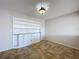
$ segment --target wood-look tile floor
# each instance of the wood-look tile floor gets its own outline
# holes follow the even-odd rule
[[[78,50],[64,46],[59,44],[55,43],[45,40],[42,41],[37,43],[29,46],[27,47],[16,49],[14,49],[6,51],[0,53],[0,59],[79,59],[79,50]]]

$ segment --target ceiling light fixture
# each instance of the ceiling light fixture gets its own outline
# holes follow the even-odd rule
[[[41,8],[39,11],[40,14],[44,15],[46,13],[46,9],[42,7]]]
[[[46,13],[48,9],[47,4],[42,1],[44,0],[41,0],[41,2],[37,8],[37,11],[38,13],[43,15],[46,14]]]

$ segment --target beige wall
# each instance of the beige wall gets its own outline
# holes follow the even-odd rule
[[[39,22],[41,26],[42,38],[45,36],[45,22],[42,20],[32,18],[28,17],[25,15],[18,13],[10,11],[4,9],[0,9],[0,51],[9,50],[7,49],[12,49],[12,33],[13,35],[12,30],[12,26],[13,16],[18,17],[16,18],[21,18],[25,20],[31,20],[29,21]]]
[[[51,41],[59,43],[65,45],[78,49],[79,49],[79,12],[75,12],[77,13],[73,13],[71,14],[65,15],[52,19],[47,20],[46,23],[46,39]]]
[[[12,17],[9,15],[10,14],[0,9],[0,51],[6,50],[12,48],[12,40],[11,42],[12,38]]]

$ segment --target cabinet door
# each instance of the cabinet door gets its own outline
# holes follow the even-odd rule
[[[32,41],[31,39],[32,43],[34,43],[39,42],[41,38],[40,37],[40,33],[36,33],[32,34]]]
[[[23,42],[24,46],[27,46],[32,44],[32,39],[31,34],[26,34],[28,35],[24,35],[24,40],[23,38],[24,44]]]
[[[21,46],[22,48],[24,44],[23,43],[23,35],[19,35],[19,41],[18,39],[19,43],[18,41],[19,45],[19,49]]]

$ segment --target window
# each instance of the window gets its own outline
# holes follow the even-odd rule
[[[13,48],[18,48],[30,45],[30,44],[40,41],[41,37],[41,30],[40,23],[31,21],[26,21],[25,19],[15,18],[14,16],[13,21]]]

